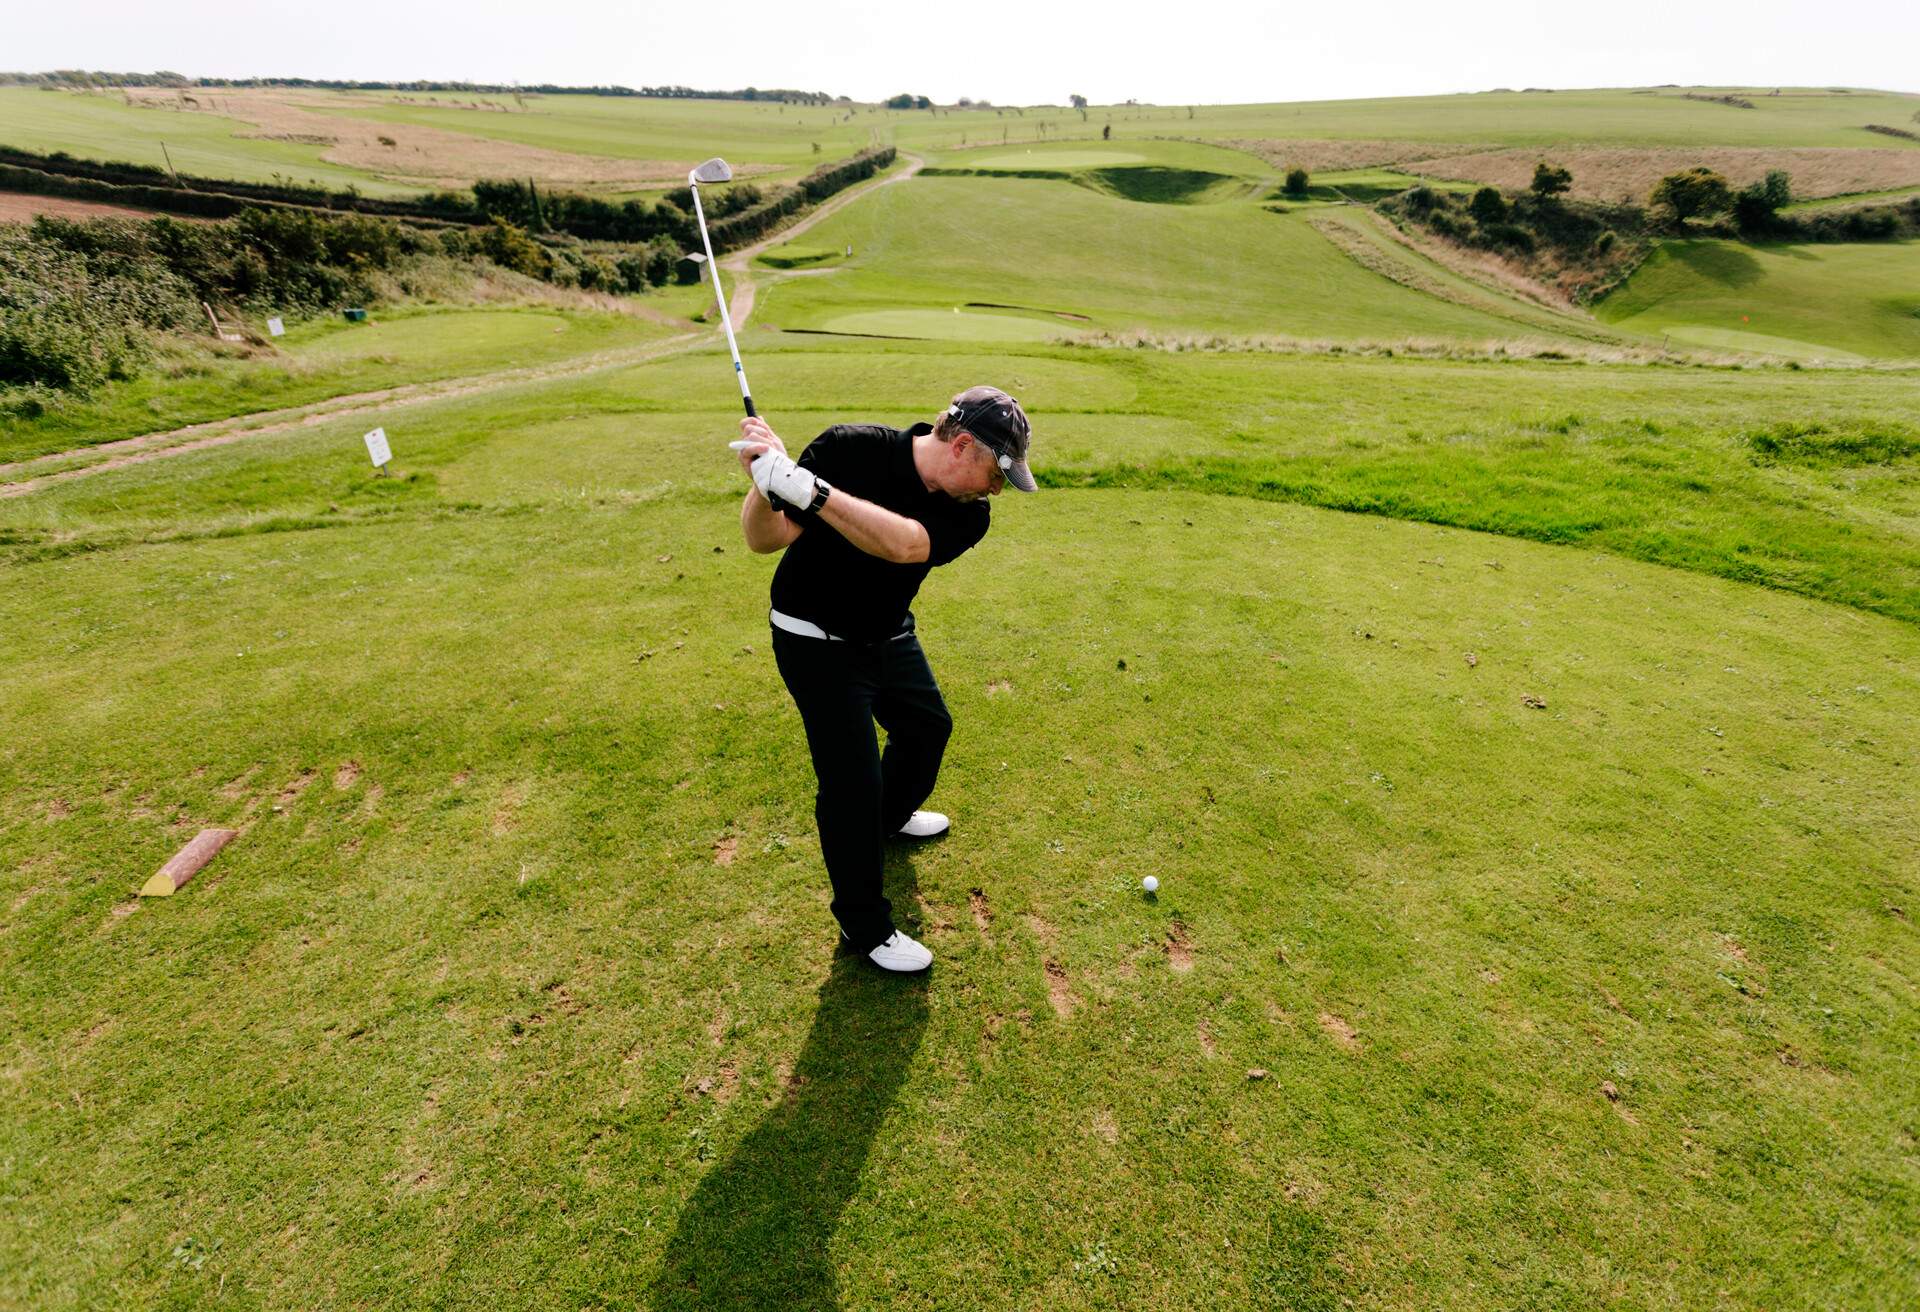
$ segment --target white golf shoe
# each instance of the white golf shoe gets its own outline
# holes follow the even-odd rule
[[[902,836],[914,838],[930,838],[945,834],[950,828],[950,822],[948,817],[940,813],[928,811],[915,811],[897,833]]]
[[[870,960],[879,967],[890,972],[909,973],[928,969],[934,957],[928,948],[903,933],[896,930],[886,941],[868,954]]]

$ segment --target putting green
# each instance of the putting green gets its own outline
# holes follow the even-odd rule
[[[863,311],[835,317],[820,325],[825,331],[868,335],[974,341],[1049,341],[1072,335],[1072,330],[1060,324],[1012,314],[988,313],[955,308],[950,310],[912,309]]]
[[[1133,152],[1098,150],[1069,150],[1025,149],[967,161],[970,167],[1007,169],[1030,168],[1066,169],[1137,164],[1145,162],[1146,156]]]

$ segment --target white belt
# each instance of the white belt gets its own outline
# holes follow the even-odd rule
[[[847,640],[831,634],[812,622],[785,614],[775,609],[770,609],[769,614],[770,623],[776,628],[800,636],[836,642],[842,642]],[[912,630],[905,630],[895,636],[895,640],[912,636]]]

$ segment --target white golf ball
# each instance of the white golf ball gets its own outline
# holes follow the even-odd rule
[[[1154,875],[1147,875],[1142,881],[1142,886],[1146,892],[1151,893],[1156,892],[1159,886],[1159,880]]]

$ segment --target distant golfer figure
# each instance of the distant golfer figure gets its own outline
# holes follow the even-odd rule
[[[743,504],[741,522],[747,545],[757,553],[785,552],[772,579],[770,620],[775,661],[802,717],[817,779],[815,815],[833,895],[832,910],[846,944],[888,971],[918,971],[932,964],[931,951],[896,928],[882,886],[884,842],[890,837],[931,838],[949,831],[947,816],[918,809],[932,792],[953,723],[918,639],[910,604],[931,568],[949,563],[981,541],[990,526],[989,498],[1008,485],[1030,493],[1036,488],[1026,460],[1031,428],[1019,402],[997,388],[978,386],[959,393],[934,424],[917,423],[906,429],[850,424],[828,427],[794,461],[763,418],[742,420],[743,441],[733,444],[755,487]],[[888,733],[884,754],[876,747],[875,721]]]

